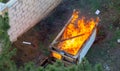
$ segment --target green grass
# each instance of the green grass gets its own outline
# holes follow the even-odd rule
[[[0,16],[0,39],[4,40],[4,38],[6,38],[7,31],[10,27],[8,23],[9,22],[8,15],[9,14],[5,13],[4,17]],[[7,35],[7,37],[8,37],[8,36]]]
[[[110,41],[109,39],[107,43],[109,43],[109,46],[112,47],[116,47],[117,45],[117,39],[120,39],[120,30],[119,29],[117,30],[113,30],[113,35],[110,39]]]
[[[72,9],[76,9],[76,8],[81,10],[82,9],[87,9],[85,8],[90,9],[92,10],[90,11],[96,11],[94,10],[100,9],[101,5],[101,2],[103,1],[99,0],[78,0],[76,1],[72,0],[68,0],[72,2],[70,3],[74,3],[74,5],[70,5],[69,8]],[[66,2],[67,2],[67,1],[66,0]]]
[[[120,12],[120,0],[116,0],[112,2],[114,3],[113,4],[112,7],[116,9],[116,10]]]
[[[10,0],[0,0],[0,2],[1,2],[5,3],[9,1]]]

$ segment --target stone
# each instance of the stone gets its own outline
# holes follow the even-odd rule
[[[103,65],[106,71],[111,71],[110,66],[109,68],[108,64],[104,63],[106,64]]]
[[[120,39],[117,39],[117,42],[120,43]]]

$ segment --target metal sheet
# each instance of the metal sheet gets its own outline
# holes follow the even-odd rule
[[[82,60],[82,58],[84,58],[90,48],[94,42],[96,37],[96,28],[93,32],[93,33],[86,43],[84,44],[83,49],[80,51],[79,56],[80,54],[79,59],[79,64]]]

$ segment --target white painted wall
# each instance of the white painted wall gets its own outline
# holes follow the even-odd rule
[[[96,37],[96,28],[93,32],[93,33],[90,37],[90,38],[84,45],[80,52],[79,62],[80,64],[82,60],[85,56],[90,48],[94,42]]]

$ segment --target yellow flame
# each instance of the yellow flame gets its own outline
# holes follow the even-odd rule
[[[61,41],[58,45],[58,49],[59,47],[61,51],[62,50],[72,55],[76,55],[81,48],[82,46],[89,37],[90,36],[92,32],[99,20],[97,18],[96,21],[92,18],[91,19],[86,21],[85,18],[86,17],[82,17],[80,20],[79,15],[79,14],[76,10],[76,12],[74,12],[72,16],[73,16],[71,21],[67,27],[66,28],[62,36],[61,40],[68,39],[70,40],[66,40],[62,42]],[[81,36],[70,39],[69,38],[79,35],[82,34],[84,35],[81,35]]]
[[[63,57],[59,54],[54,52],[52,52],[52,56],[56,58],[57,59],[61,59]]]

